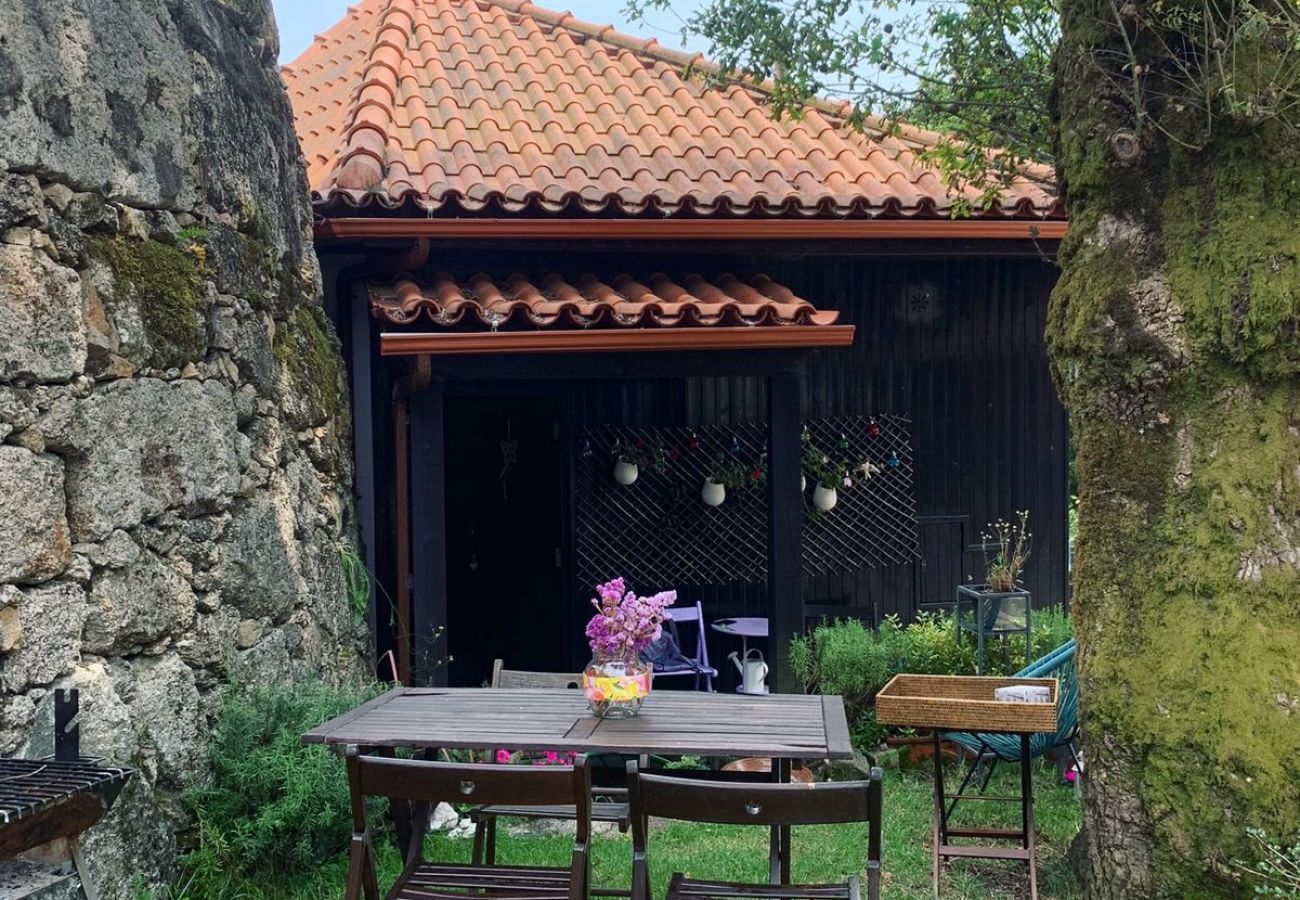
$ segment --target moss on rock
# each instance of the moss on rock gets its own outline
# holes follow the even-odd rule
[[[302,307],[286,322],[281,323],[276,333],[273,349],[276,360],[285,368],[293,395],[286,409],[298,410],[294,424],[299,427],[315,427],[338,415],[342,407],[341,369],[338,344],[331,325],[323,310],[318,307]]]
[[[109,265],[113,273],[117,297],[138,310],[148,344],[148,363],[159,368],[173,368],[202,359],[206,349],[206,333],[201,313],[202,296],[199,260],[189,251],[151,240],[136,241],[119,238],[99,238],[92,243],[92,252]]]

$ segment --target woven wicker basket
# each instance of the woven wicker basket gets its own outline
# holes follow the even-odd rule
[[[1014,733],[1048,733],[1056,731],[1059,699],[1057,679],[948,676],[901,674],[896,676],[876,695],[876,719],[884,725],[958,731]],[[1012,685],[1035,685],[1050,687],[1051,703],[998,702],[994,700],[994,689]]]

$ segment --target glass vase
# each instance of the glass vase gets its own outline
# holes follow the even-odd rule
[[[583,687],[589,708],[595,717],[609,719],[626,719],[637,715],[646,696],[650,693],[652,680],[652,666],[634,654],[630,657],[596,654],[583,671]]]

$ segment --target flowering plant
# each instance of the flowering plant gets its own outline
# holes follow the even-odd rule
[[[1029,511],[1017,511],[1015,523],[999,520],[991,524],[988,531],[981,535],[985,549],[986,583],[991,591],[1007,593],[1015,590],[1030,554],[1032,535],[1028,528]]]
[[[676,601],[676,591],[665,591],[652,596],[640,597],[626,587],[624,579],[618,578],[596,587],[597,596],[591,601],[597,612],[587,625],[585,632],[594,653],[607,656],[628,657],[647,647],[660,637],[666,608]]]
[[[497,749],[495,759],[498,764],[509,764],[526,761],[531,765],[536,767],[545,766],[571,766],[575,763],[577,755],[574,751],[545,751],[542,756],[525,760],[525,754],[521,751],[512,752],[507,749]]]

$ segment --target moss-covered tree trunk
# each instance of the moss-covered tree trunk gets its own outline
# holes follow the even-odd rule
[[[1190,39],[1173,34],[1179,15],[1220,14],[1215,4],[1177,0],[1065,0],[1056,103],[1062,181],[1073,218],[1047,335],[1054,368],[1077,442],[1080,533],[1076,559],[1074,611],[1079,638],[1085,759],[1085,826],[1079,849],[1090,899],[1243,897],[1233,860],[1250,855],[1244,830],[1251,825],[1290,839],[1300,827],[1300,292],[1300,115],[1267,107],[1267,98],[1295,88],[1279,81],[1289,52],[1285,28],[1239,29],[1247,4],[1234,5],[1212,28],[1186,26]],[[1228,67],[1199,64],[1235,51]]]

